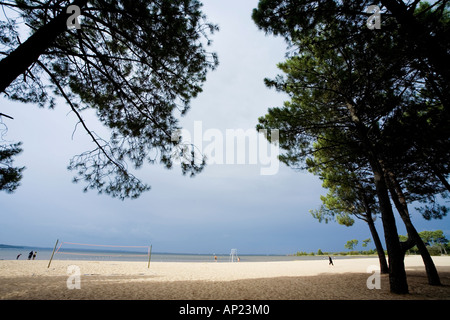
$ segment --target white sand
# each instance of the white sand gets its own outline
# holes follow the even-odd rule
[[[328,259],[324,258],[323,260],[306,260],[275,262],[237,262],[233,263],[197,262],[152,262],[149,269],[146,262],[106,261],[54,260],[48,269],[48,261],[40,260],[8,260],[0,261],[0,277],[35,276],[68,276],[67,267],[74,264],[80,268],[81,275],[118,276],[116,275],[154,276],[146,279],[150,281],[184,281],[188,280],[227,281],[246,279],[282,277],[314,276],[321,274],[358,273],[366,273],[369,266],[379,267],[378,258],[334,259],[334,266],[328,265]],[[406,269],[423,268],[423,263],[420,256],[409,256],[405,258]],[[450,267],[450,256],[433,257],[436,267]]]
[[[379,294],[389,294],[387,275],[383,275],[383,290],[367,290],[366,279],[371,275],[367,269],[372,266],[379,267],[378,258],[334,259],[334,266],[328,265],[328,259],[322,260],[306,260],[275,262],[200,263],[170,262],[152,262],[148,270],[146,262],[105,261],[100,262],[88,261],[72,261],[54,260],[48,269],[48,261],[8,260],[0,261],[0,299],[90,299],[94,298],[105,299],[230,299],[272,299],[301,298],[325,299],[342,298],[359,299],[366,289],[369,298],[387,298]],[[415,282],[426,284],[426,277],[421,256],[409,256],[405,258],[406,272],[413,272],[421,277],[408,279],[413,284],[412,289],[417,291]],[[68,265],[75,265],[79,267],[82,290],[67,290]],[[433,258],[438,271],[447,274],[450,270],[450,255]],[[334,284],[337,288],[346,287],[330,296],[327,290],[310,291],[310,287],[317,288]],[[450,292],[448,282],[444,289],[438,293],[436,298],[450,299]],[[267,289],[273,290],[282,283],[286,290],[282,289],[270,295]],[[426,293],[428,298],[433,298],[432,293]],[[306,280],[310,284],[302,285]]]

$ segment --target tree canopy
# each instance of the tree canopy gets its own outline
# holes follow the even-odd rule
[[[12,193],[17,189],[20,184],[20,181],[22,177],[22,173],[25,167],[14,167],[13,163],[14,161],[13,157],[14,157],[22,152],[21,143],[16,143],[12,144],[8,144],[0,145],[0,190],[4,190],[8,193]]]
[[[346,245],[345,243],[345,248],[350,249],[348,250],[353,250],[358,244],[358,240],[355,239],[347,241]]]
[[[134,176],[128,169],[128,162],[136,169],[147,163],[160,162],[168,168],[172,168],[172,155],[182,156],[192,161],[185,161],[182,167],[183,173],[195,174],[201,171],[204,163],[193,162],[191,151],[172,140],[173,133],[179,131],[178,118],[189,110],[191,100],[200,93],[208,71],[214,69],[218,64],[217,55],[206,50],[210,42],[210,37],[219,27],[207,21],[201,10],[201,3],[196,0],[119,0],[70,1],[52,0],[44,1],[18,0],[0,2],[7,15],[14,9],[20,16],[7,16],[0,26],[0,38],[1,54],[5,57],[0,62],[2,72],[1,91],[10,99],[37,104],[42,107],[55,107],[55,96],[62,97],[66,102],[94,143],[94,148],[72,158],[68,169],[76,171],[75,182],[82,180],[86,183],[85,190],[94,189],[122,199],[135,198],[150,187]],[[97,136],[83,120],[82,111],[94,108],[99,120],[112,132],[109,139]],[[81,8],[80,29],[67,29],[67,8],[71,5],[77,5]],[[30,29],[30,35],[25,42],[21,41],[18,26],[22,20]]]

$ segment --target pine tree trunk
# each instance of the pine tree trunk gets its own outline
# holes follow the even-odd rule
[[[428,251],[423,241],[415,228],[411,223],[411,227],[408,232],[416,242],[416,245],[422,257],[425,267],[428,279],[428,283],[431,285],[441,285],[440,278],[434,263],[429,252]]]
[[[365,209],[366,213],[364,217],[364,221],[368,223],[371,234],[374,241],[379,259],[380,265],[380,272],[383,274],[389,274],[389,269],[384,251],[383,247],[373,220],[372,215],[372,211],[369,202],[365,193],[361,191],[361,195]],[[358,183],[361,188],[362,191],[362,186]]]
[[[391,205],[386,182],[382,173],[381,167],[377,162],[372,160],[370,162],[374,176],[376,189],[378,197],[381,214],[382,216],[383,226],[388,254],[389,264],[389,270],[390,292],[398,294],[404,294],[409,293],[404,263],[404,254],[400,244],[393,211]]]
[[[436,171],[435,170],[435,174],[445,187],[448,190],[446,191],[450,191],[450,185],[444,176],[440,172]]]
[[[384,251],[382,244],[377,231],[373,220],[371,216],[367,217],[367,221],[377,252],[379,258],[380,266],[380,272],[383,274],[387,274],[389,273],[389,269]]]
[[[409,293],[404,262],[404,254],[401,247],[395,222],[395,219],[390,200],[386,180],[381,166],[378,160],[377,154],[368,137],[367,133],[368,129],[361,121],[353,104],[349,101],[346,105],[352,120],[356,126],[357,130],[366,150],[366,154],[373,174],[382,219],[386,245],[388,254],[390,292],[398,294],[404,294]]]
[[[25,42],[21,44],[5,58],[0,61],[0,92],[4,92],[9,85],[18,77],[26,72],[51,45],[55,42],[56,38],[67,30],[67,20],[71,14],[67,14],[65,9],[64,12],[62,12],[52,20],[32,34]],[[87,0],[75,0],[72,5],[77,5],[81,8],[87,4]]]
[[[406,199],[396,178],[394,174],[390,171],[386,170],[388,172],[388,176],[391,194],[392,199],[405,225],[408,235],[412,239],[419,250],[423,260],[425,267],[428,279],[429,285],[441,285],[440,278],[438,274],[437,270],[431,257],[424,243],[411,221],[407,204]]]

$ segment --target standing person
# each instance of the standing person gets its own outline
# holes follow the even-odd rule
[[[328,258],[329,256],[329,265],[333,265],[334,266],[332,259],[329,255]]]
[[[31,260],[32,257],[34,252],[32,251],[31,251],[28,256],[28,260]]]
[[[33,255],[33,258],[31,259],[35,260],[37,254],[36,250]]]

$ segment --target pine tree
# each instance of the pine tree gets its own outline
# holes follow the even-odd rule
[[[20,18],[31,28],[31,34],[25,42],[20,41],[17,29],[19,17],[9,17],[0,24],[0,43],[4,48],[5,57],[0,61],[1,78],[0,91],[11,99],[54,107],[56,95],[63,98],[93,141],[94,149],[73,157],[68,168],[76,172],[75,182],[84,180],[86,184],[84,190],[93,189],[121,198],[135,198],[151,187],[143,183],[128,170],[128,162],[136,169],[147,163],[161,162],[168,168],[172,168],[172,155],[180,155],[190,160],[184,162],[183,173],[195,174],[201,171],[205,163],[193,159],[192,153],[171,138],[179,129],[177,116],[185,114],[190,106],[190,101],[200,93],[208,71],[214,69],[218,63],[216,55],[205,50],[210,43],[209,37],[218,27],[208,22],[201,10],[201,3],[196,0],[122,0],[118,1],[102,0],[45,1],[21,0],[1,2],[2,7],[20,12]],[[112,132],[109,140],[97,136],[83,119],[82,111],[86,109],[94,109],[99,119]],[[81,12],[79,29],[68,29],[68,21],[72,17],[68,7],[72,5],[79,7]]]
[[[448,176],[447,168],[442,166],[441,155],[449,140],[448,129],[443,129],[449,114],[444,115],[448,99],[448,92],[444,93],[446,72],[429,73],[436,66],[431,58],[422,62],[427,49],[414,54],[411,49],[414,43],[410,37],[404,37],[404,27],[400,27],[394,14],[383,19],[383,33],[366,29],[365,2],[303,1],[268,1],[262,0],[254,11],[253,17],[258,26],[267,32],[284,36],[290,45],[290,58],[278,66],[287,76],[265,81],[267,85],[287,93],[292,99],[281,108],[271,108],[266,116],[260,118],[258,128],[281,129],[280,145],[286,152],[279,158],[287,164],[298,167],[326,147],[330,155],[329,166],[349,162],[369,171],[372,177],[382,219],[389,260],[391,291],[397,293],[408,292],[403,260],[405,249],[413,243],[422,242],[409,219],[404,185],[410,162],[437,165],[440,173]],[[408,243],[400,243],[391,204],[391,197],[407,228],[410,238]],[[428,119],[434,113],[444,118],[430,123],[421,131],[420,123],[413,123],[407,119],[412,110]],[[435,267],[426,251],[421,250],[431,285],[440,283]],[[424,145],[425,140],[430,138],[428,160],[419,155],[415,144]],[[436,19],[426,20],[424,12],[432,12],[428,9],[417,13],[423,25],[436,26]],[[436,140],[437,134],[444,131],[443,144]],[[438,30],[446,20],[438,20]],[[427,134],[419,139],[413,139],[423,133]],[[412,131],[416,132],[414,136],[408,135]],[[448,47],[448,38],[443,45]]]

